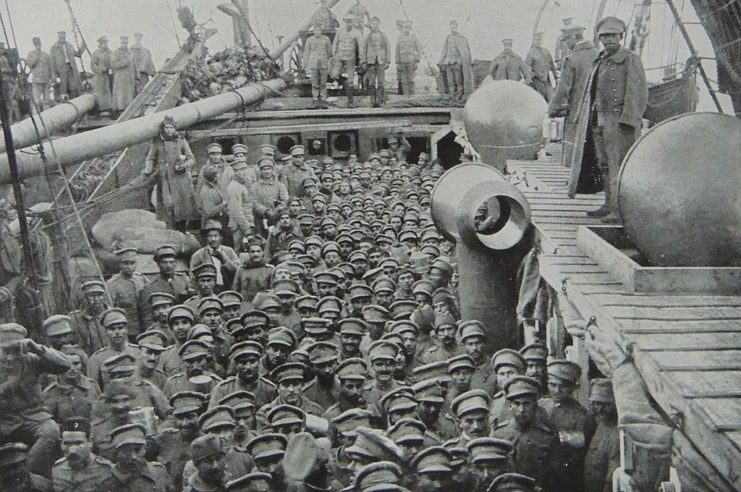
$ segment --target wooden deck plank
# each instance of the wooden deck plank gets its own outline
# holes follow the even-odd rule
[[[668,321],[677,320],[741,320],[741,307],[731,306],[701,306],[697,307],[669,306],[660,307],[620,305],[621,306],[605,306],[606,310],[610,312],[616,319],[637,320],[664,320]],[[587,274],[595,271],[588,266],[578,266],[571,269],[584,269]],[[561,270],[566,272],[566,268]]]
[[[712,336],[702,333],[689,333],[678,336],[675,334],[644,334],[630,333],[629,340],[635,342],[638,347],[642,350],[651,351],[676,351],[680,350],[693,351],[704,351],[725,350],[736,347],[741,347],[741,332],[737,333],[713,333]]]
[[[699,352],[675,351],[655,352],[650,355],[655,361],[660,371],[686,371],[690,372],[697,371],[741,371],[741,349],[729,349],[731,350],[717,351],[711,353]]]
[[[741,297],[721,296],[675,296],[625,293],[627,294],[615,294],[593,293],[601,306],[621,306],[625,305],[653,307],[667,307],[671,306],[682,307],[693,307],[714,306],[727,307],[736,306],[741,307]],[[585,295],[593,294],[586,290]]]
[[[741,398],[702,398],[695,400],[697,404],[702,405],[714,426],[713,430],[721,432],[737,431],[741,431]]]
[[[733,431],[731,432],[726,432],[724,433],[727,437],[736,447],[739,452],[741,452],[741,432],[737,431]]]
[[[664,377],[680,387],[682,393],[686,398],[720,397],[724,395],[738,394],[741,397],[741,372],[733,371],[723,371],[716,370],[712,371],[703,371],[695,373],[691,373],[686,371],[668,371],[664,373]],[[738,417],[741,419],[741,412]]]
[[[620,329],[623,334],[671,334],[700,333],[728,333],[741,332],[741,326],[737,320],[681,320],[677,321],[653,320],[631,320],[617,319],[621,326]]]

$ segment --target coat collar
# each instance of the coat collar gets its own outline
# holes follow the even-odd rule
[[[607,53],[603,50],[600,55],[602,60],[606,61],[608,60],[620,64],[624,62],[626,58],[629,53],[628,49],[622,46],[621,45],[616,52],[611,55],[607,55]]]

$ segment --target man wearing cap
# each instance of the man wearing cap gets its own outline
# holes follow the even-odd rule
[[[339,390],[336,403],[328,407],[321,417],[333,421],[352,409],[358,409],[363,411],[372,422],[374,426],[379,425],[381,412],[379,410],[375,402],[366,400],[363,396],[363,392],[368,375],[368,365],[362,358],[349,358],[340,363],[335,371],[335,375],[339,382]]]
[[[458,337],[465,352],[474,361],[474,367],[471,379],[471,388],[476,389],[482,389],[492,396],[495,393],[496,381],[492,360],[486,353],[484,347],[484,343],[486,336],[481,322],[477,320],[461,321],[458,326]]]
[[[50,52],[51,75],[55,85],[55,101],[62,101],[66,98],[71,99],[77,97],[82,91],[82,85],[79,72],[75,58],[80,58],[85,51],[86,47],[84,44],[77,50],[66,39],[66,32],[59,30],[57,42],[51,47]]]
[[[105,299],[106,295],[105,285],[100,280],[92,280],[82,284],[83,300],[83,305],[81,309],[75,310],[69,313],[70,323],[75,334],[75,338],[79,346],[89,355],[106,345],[108,341],[106,331],[100,321],[100,317],[104,310],[108,308],[107,303]]]
[[[541,386],[542,394],[547,396],[547,368],[548,348],[543,342],[534,342],[520,349],[520,353],[525,361],[527,366],[524,374],[537,380]]]
[[[326,89],[329,67],[329,59],[332,54],[331,42],[327,36],[323,34],[323,29],[321,24],[317,23],[313,27],[313,35],[307,38],[304,45],[302,65],[306,71],[311,81],[312,98],[313,97],[311,109],[326,108],[327,87]]]
[[[434,326],[435,344],[426,349],[420,356],[420,360],[426,364],[434,362],[445,361],[454,356],[461,354],[464,350],[456,343],[456,325],[455,321],[449,314],[443,313],[443,315],[436,315]]]
[[[125,311],[120,308],[110,308],[101,314],[100,320],[106,331],[107,344],[95,352],[91,355],[88,363],[87,372],[88,376],[92,379],[103,389],[110,377],[104,365],[104,361],[113,356],[125,353],[136,357],[139,353],[139,349],[129,343],[127,336],[128,332],[128,323]]]
[[[221,399],[237,391],[245,391],[254,395],[255,406],[259,408],[277,398],[277,388],[271,381],[259,376],[260,359],[263,352],[262,346],[254,341],[239,342],[232,346],[228,364],[234,374],[219,383],[212,389],[209,403],[209,407],[215,407]]]
[[[482,390],[471,390],[460,395],[452,401],[450,408],[451,412],[454,416],[460,435],[449,443],[455,442],[458,447],[465,447],[467,443],[473,439],[489,436],[490,429],[489,422],[489,396]]]
[[[451,480],[452,473],[451,462],[453,458],[450,452],[445,448],[441,446],[433,446],[422,450],[413,457],[410,464],[414,473],[416,480],[416,490],[422,490],[432,492],[444,492],[450,490],[452,485]]]
[[[246,448],[248,452],[254,457],[255,467],[260,473],[267,475],[270,487],[266,490],[282,490],[285,488],[284,475],[282,464],[287,444],[287,438],[282,434],[272,432],[268,432],[257,436],[248,442]]]
[[[380,340],[371,344],[368,350],[368,360],[370,361],[372,378],[366,384],[363,389],[363,398],[369,402],[378,402],[383,395],[399,387],[400,383],[393,378],[393,374],[396,366],[396,358],[401,350],[397,344],[384,340]]]
[[[268,414],[272,410],[280,405],[289,405],[299,408],[305,412],[316,416],[320,416],[324,413],[324,409],[320,405],[303,395],[303,388],[305,384],[305,366],[300,363],[284,363],[275,369],[271,374],[272,379],[276,382],[278,395],[274,400],[260,407],[257,413],[257,423],[258,429],[264,429],[268,427],[269,423]]]
[[[535,492],[542,489],[536,485],[536,480],[528,476],[517,473],[504,473],[493,480],[486,492],[506,492],[510,491],[525,492]]]
[[[217,175],[215,182],[222,193],[226,191],[226,187],[233,176],[233,170],[229,164],[223,156],[223,149],[222,145],[216,142],[211,142],[206,148],[208,159],[201,168],[198,176],[196,192],[199,194],[205,183],[204,174],[207,164],[215,168]]]
[[[20,442],[6,442],[0,446],[0,481],[7,490],[37,492],[48,492],[52,490],[52,483],[46,478],[30,471],[27,464],[28,454],[28,446]]]
[[[502,42],[504,48],[502,52],[496,56],[490,65],[488,72],[491,77],[495,80],[513,80],[518,81],[524,79],[529,86],[532,83],[530,70],[521,57],[512,50],[513,39],[509,38],[504,38]]]
[[[138,68],[133,54],[128,45],[128,36],[120,36],[120,46],[113,52],[111,60],[111,67],[113,71],[113,109],[115,117],[120,115],[128,106],[132,102],[135,95],[135,88]]]
[[[160,356],[166,349],[167,337],[162,331],[153,330],[142,333],[138,336],[136,341],[141,353],[137,359],[136,374],[138,378],[149,382],[155,385],[159,390],[163,388],[168,376],[163,370],[158,367]]]
[[[243,238],[253,234],[255,229],[253,211],[253,201],[254,197],[250,192],[249,187],[251,184],[248,178],[248,171],[246,162],[236,161],[232,167],[234,174],[231,180],[226,187],[227,213],[229,217],[228,225],[231,231],[234,246],[240,245]]]
[[[168,323],[168,315],[170,308],[174,305],[175,300],[173,295],[166,293],[152,293],[147,300],[148,307],[152,314],[153,322],[145,331],[145,333],[149,331],[158,331],[165,335],[165,347],[175,343],[175,337]]]
[[[254,201],[253,206],[257,223],[257,230],[263,237],[267,237],[267,227],[272,224],[276,217],[274,211],[279,207],[285,207],[290,197],[286,185],[282,182],[278,180],[275,174],[275,163],[270,157],[264,157],[259,159],[258,163],[259,169],[259,175],[258,179],[252,186],[251,190]]]
[[[587,213],[591,216],[600,217],[606,222],[619,222],[617,187],[619,169],[623,159],[640,134],[643,115],[647,107],[648,87],[643,66],[640,57],[620,44],[627,26],[621,19],[614,17],[605,17],[597,23],[596,30],[604,49],[590,75],[587,91],[581,104],[576,142],[582,143],[575,150],[572,159],[575,167],[569,189],[570,194],[586,191],[592,185],[588,192],[599,189],[596,165],[602,172],[601,178],[605,193],[605,204],[599,209]],[[590,162],[590,152],[584,152],[584,145],[591,145],[586,132],[591,132],[597,162]]]
[[[265,263],[264,242],[260,236],[251,236],[247,241],[247,253],[240,253],[240,267],[236,273],[232,285],[232,289],[240,293],[246,303],[251,303],[258,292],[265,291],[269,289],[272,276],[275,266]]]
[[[468,40],[458,32],[458,22],[452,19],[449,24],[450,32],[443,45],[442,53],[437,65],[440,70],[441,92],[449,96],[452,101],[462,102],[474,89],[474,83],[471,53]]]
[[[561,70],[563,67],[562,63],[565,58],[573,49],[573,47],[569,47],[565,40],[571,27],[574,26],[573,21],[573,17],[567,17],[562,19],[562,26],[559,28],[561,32],[557,37],[554,47],[554,53],[555,62]],[[581,28],[583,32],[585,28]]]
[[[166,245],[158,248],[154,255],[154,261],[158,264],[159,275],[145,286],[140,293],[140,306],[147,306],[142,315],[142,320],[143,326],[151,326],[153,319],[149,302],[150,295],[154,293],[166,293],[172,295],[176,304],[182,303],[190,297],[190,290],[187,276],[181,272],[176,272],[176,252],[174,246]]]
[[[418,404],[416,412],[419,418],[425,425],[427,429],[426,434],[426,441],[429,442],[441,443],[446,440],[451,439],[459,434],[457,423],[454,418],[448,415],[443,416],[442,414],[445,403],[446,383],[438,377],[429,377],[431,378],[422,379],[415,383],[412,387],[418,400]]]
[[[206,244],[192,255],[190,261],[190,270],[192,274],[200,265],[207,264],[212,264],[215,268],[215,285],[214,292],[218,293],[226,289],[230,288],[237,269],[240,263],[237,254],[234,249],[223,244],[223,226],[220,222],[213,220],[209,220],[204,223],[202,230]]]
[[[591,380],[591,388],[589,402],[592,412],[595,417],[597,424],[596,430],[589,444],[584,461],[584,492],[600,492],[611,489],[613,471],[620,466],[620,439],[617,424],[617,413],[611,380],[603,378],[596,378]]]
[[[333,56],[339,63],[337,74],[338,76],[345,72],[346,77],[345,84],[345,91],[348,98],[348,108],[354,107],[354,82],[357,64],[357,58],[363,60],[364,56],[361,50],[363,46],[363,38],[362,31],[355,24],[357,17],[348,11],[343,18],[345,25],[345,29],[340,29],[335,36],[332,47]]]
[[[554,95],[549,104],[548,113],[551,118],[564,117],[562,153],[561,165],[568,167],[571,163],[575,142],[578,119],[578,108],[587,85],[594,61],[598,55],[598,51],[591,41],[583,38],[584,27],[572,24],[561,28],[562,34],[559,39],[568,50],[568,54],[561,58],[561,72]]]
[[[304,395],[321,406],[323,411],[326,410],[337,402],[340,390],[340,382],[335,376],[335,371],[337,367],[338,355],[338,349],[335,344],[322,341],[307,344],[304,348],[308,352],[310,364],[315,377],[303,389]],[[327,328],[327,323],[323,325]]]
[[[205,163],[199,172],[203,175],[198,181],[197,202],[203,225],[204,226],[211,220],[218,221],[225,229],[228,225],[226,188],[233,177],[233,168],[229,166],[229,172],[220,175],[217,167],[209,163]],[[220,182],[220,177],[227,181],[224,183]]]
[[[514,444],[514,471],[534,478],[540,486],[547,490],[558,490],[567,484],[559,481],[559,470],[561,466],[561,460],[557,434],[543,419],[538,411],[538,381],[526,376],[514,376],[503,386],[512,416],[511,420],[499,423],[492,433],[492,437],[509,441]],[[568,483],[567,491],[572,489],[577,483]]]
[[[538,402],[539,407],[545,411],[546,421],[551,428],[558,433],[562,456],[561,468],[559,472],[559,480],[563,483],[579,483],[584,471],[584,458],[587,447],[595,429],[594,418],[580,403],[573,398],[573,392],[577,389],[582,371],[577,363],[567,360],[554,360],[548,364],[548,383],[549,395]],[[580,490],[575,485],[573,490]]]
[[[183,362],[184,371],[175,374],[168,378],[163,390],[165,394],[168,398],[181,391],[192,391],[208,393],[211,387],[215,385],[222,380],[215,373],[208,369],[211,357],[210,350],[212,346],[200,340],[189,340],[182,345],[178,352]]]
[[[49,54],[43,51],[40,37],[33,37],[34,50],[28,53],[26,58],[26,62],[31,74],[32,80],[32,92],[34,100],[40,107],[40,111],[51,106],[50,92],[51,72],[51,63]]]
[[[192,461],[197,471],[190,478],[187,485],[183,488],[183,492],[218,491],[225,490],[226,451],[221,441],[217,436],[211,435],[197,437],[191,444],[191,451]]]
[[[401,89],[400,94],[409,95],[414,95],[414,79],[416,71],[422,55],[422,46],[415,35],[412,31],[412,20],[406,20],[402,22],[402,28],[399,36],[397,39],[395,60],[397,67],[397,73]]]
[[[216,266],[212,263],[202,263],[191,271],[196,289],[195,295],[185,301],[184,305],[189,307],[199,314],[200,320],[200,304],[203,299],[210,298],[215,296],[215,292],[217,273]]]
[[[52,469],[53,491],[58,492],[96,492],[101,481],[105,480],[111,477],[114,465],[107,460],[92,453],[92,444],[90,440],[90,421],[82,418],[74,418],[64,421],[61,438],[61,449],[64,457],[55,462]]]
[[[117,427],[131,422],[131,417],[129,412],[135,408],[136,404],[137,393],[126,380],[118,379],[113,379],[106,386],[100,399],[94,409],[95,417],[91,422],[91,437],[94,452],[105,459],[112,460],[115,455],[115,448],[110,432]]]
[[[112,307],[122,308],[126,313],[129,340],[133,341],[137,335],[144,330],[141,320],[140,293],[147,283],[146,276],[136,271],[137,255],[137,249],[132,247],[120,248],[115,252],[118,262],[119,272],[111,277],[106,283],[106,289],[112,301]]]
[[[466,354],[462,354],[451,358],[447,362],[448,366],[447,370],[451,380],[451,388],[447,391],[446,401],[448,404],[460,395],[472,389],[484,389],[478,388],[472,386],[471,381],[474,370],[474,364],[472,358]]]
[[[511,442],[505,440],[486,437],[470,440],[466,446],[469,456],[469,461],[472,466],[476,483],[473,490],[484,490],[497,477],[503,474],[511,471],[512,466],[511,461],[511,457],[513,446]]]
[[[558,75],[556,67],[550,52],[542,46],[543,38],[543,32],[538,32],[533,35],[533,43],[525,59],[525,63],[529,68],[532,75],[532,86],[536,91],[542,95],[547,102],[551,100],[553,93],[553,87],[549,78],[552,73],[554,81],[558,81]]]
[[[136,81],[135,94],[140,94],[149,81],[150,77],[155,75],[157,72],[153,62],[151,52],[142,45],[143,34],[138,32],[134,34],[134,43],[130,48],[133,55],[135,65],[137,73],[136,76]]]
[[[75,355],[79,356],[83,369],[83,373],[85,372],[89,358],[87,354],[78,346],[71,323],[71,319],[67,316],[63,315],[52,315],[42,323],[42,333],[44,333],[49,346],[68,355]]]
[[[133,492],[146,490],[156,492],[172,492],[172,481],[165,468],[161,463],[154,461],[147,461],[145,457],[147,442],[145,438],[146,428],[141,424],[128,424],[116,428],[111,431],[111,435],[115,450],[114,466],[112,476],[99,483],[100,490],[114,490],[122,492]]]
[[[493,355],[491,359],[494,372],[496,379],[496,385],[498,392],[493,395],[491,401],[491,421],[492,427],[496,427],[500,423],[512,418],[503,387],[515,376],[524,374],[526,365],[522,355],[515,351],[510,349],[502,349]]]
[[[316,181],[316,176],[314,172],[305,162],[305,148],[301,145],[294,145],[289,149],[290,157],[290,164],[283,169],[283,174],[282,178],[288,192],[291,197],[301,198],[305,196],[303,181],[307,178],[312,178]]]
[[[363,69],[367,71],[368,85],[370,91],[372,107],[376,108],[382,106],[385,100],[385,70],[389,69],[391,58],[389,41],[387,35],[380,30],[381,20],[377,17],[372,17],[370,24],[371,31],[366,35],[363,41],[361,52],[366,56],[362,59],[363,65]]]
[[[62,422],[72,417],[82,417],[90,419],[93,407],[100,395],[100,390],[97,383],[83,374],[84,370],[80,355],[70,351],[66,355],[70,365],[69,369],[43,390],[43,399],[56,422]],[[63,352],[68,352],[68,347],[64,347]]]
[[[266,252],[267,257],[272,257],[276,252],[288,250],[288,244],[299,238],[295,233],[291,219],[290,212],[286,209],[280,209],[275,212],[277,221],[274,227],[269,231],[266,243],[267,247]]]

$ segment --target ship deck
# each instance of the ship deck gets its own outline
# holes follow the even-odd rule
[[[532,207],[532,220],[541,245],[540,274],[553,288],[561,290],[565,280],[567,298],[586,321],[593,316],[601,327],[614,329],[622,340],[633,345],[633,358],[651,396],[666,415],[694,446],[737,490],[741,490],[741,296],[638,294],[632,292],[577,247],[577,230],[579,226],[599,225],[599,221],[586,216],[585,212],[600,205],[603,196],[579,195],[571,200],[566,193],[569,170],[555,161],[510,161],[507,166],[511,182],[524,192]]]

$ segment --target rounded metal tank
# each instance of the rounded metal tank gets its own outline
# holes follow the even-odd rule
[[[741,266],[741,151],[741,120],[731,116],[715,113],[702,112],[684,114],[662,122],[643,135],[631,148],[624,159],[618,179],[619,206],[625,230],[640,252],[655,266]]]
[[[493,165],[499,170],[503,170],[507,159],[533,159],[542,145],[543,133],[543,122],[546,116],[547,102],[533,89],[521,82],[506,80],[498,80],[482,84],[469,98],[465,106],[463,119],[468,139],[481,156],[483,162]]]

